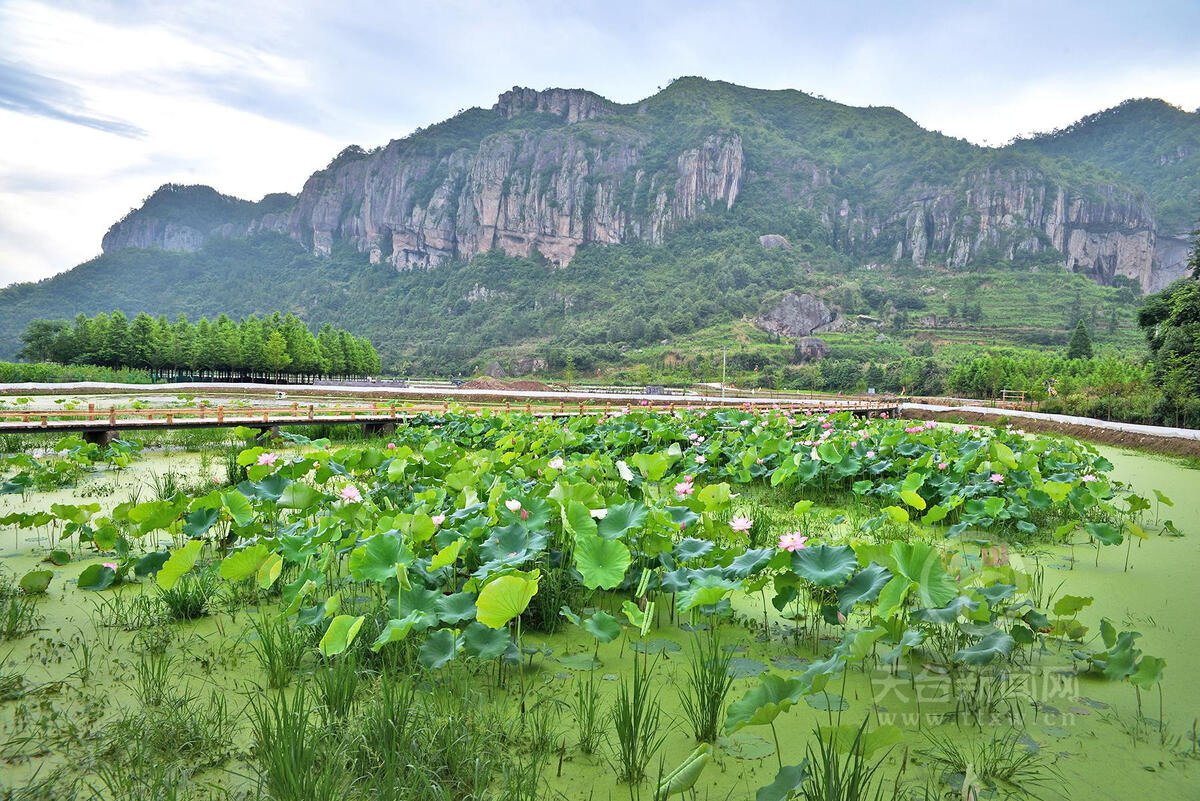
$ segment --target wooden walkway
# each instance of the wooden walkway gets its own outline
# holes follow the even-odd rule
[[[106,441],[124,431],[159,429],[218,428],[240,426],[265,430],[288,426],[337,425],[362,425],[369,431],[382,431],[422,414],[461,411],[519,412],[537,416],[560,417],[587,415],[609,415],[626,409],[664,413],[687,409],[752,408],[751,404],[737,401],[698,403],[684,401],[615,405],[610,401],[547,402],[544,397],[521,404],[509,400],[490,402],[394,403],[376,402],[369,405],[347,406],[323,406],[295,403],[285,406],[252,408],[237,406],[166,407],[133,409],[97,409],[94,403],[81,410],[42,410],[22,411],[0,410],[0,433],[83,433],[91,441]],[[844,402],[837,405],[837,411],[849,411],[857,416],[872,417],[898,414],[899,404]],[[799,413],[828,408],[830,404],[792,403],[775,402],[769,406]]]

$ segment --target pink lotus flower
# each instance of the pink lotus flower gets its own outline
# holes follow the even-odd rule
[[[837,613],[837,619],[839,624],[843,625],[847,622],[847,618],[843,612],[839,610]]]
[[[705,464],[707,460],[704,455],[697,455],[695,458],[695,463],[700,464]]]
[[[928,421],[923,425],[927,429],[936,429],[937,425],[936,421]]]
[[[998,473],[994,473],[990,476],[989,480],[993,483],[998,485],[1004,483],[1004,476]]]
[[[938,465],[938,469],[941,470],[945,470],[948,468],[948,464],[944,462],[940,462]]]
[[[686,480],[678,483],[674,486],[674,491],[678,497],[683,498],[692,495],[694,491],[694,486],[690,480]]]
[[[748,532],[752,526],[754,521],[747,517],[738,515],[733,517],[730,522],[731,529],[736,532]]]
[[[444,522],[446,518],[445,514],[432,515],[431,520],[436,527],[440,527]]]
[[[888,419],[889,416],[887,412],[882,412],[881,415],[881,419]]]
[[[562,470],[564,466],[564,460],[560,457],[555,457],[548,462],[547,467],[551,469]]]
[[[876,454],[874,450],[868,450],[865,455],[867,459],[876,459]]]
[[[692,432],[688,434],[688,436],[689,440],[694,441],[696,441],[699,437],[698,433]]]
[[[389,450],[393,450],[396,448],[396,444],[393,442],[388,442],[386,448]]]
[[[514,514],[519,511],[522,507],[521,502],[515,499],[510,499],[505,501],[505,505],[508,510]]]
[[[106,562],[102,563],[102,567],[108,568],[114,571],[114,572],[118,570],[118,564],[113,562]]]
[[[809,537],[803,536],[798,531],[784,534],[779,538],[778,548],[792,552],[804,548]]]
[[[1081,481],[1086,483],[1087,482],[1093,482],[1098,480],[1096,475],[1091,474],[1086,474],[1081,477]]]
[[[260,466],[273,466],[278,459],[278,455],[271,452],[264,452],[259,455],[256,464]]]
[[[520,511],[519,516],[522,521],[525,521],[529,519],[529,513],[527,509],[522,508]]]
[[[353,485],[348,485],[343,488],[340,494],[341,499],[347,502],[358,502],[362,501],[362,496],[358,488]]]

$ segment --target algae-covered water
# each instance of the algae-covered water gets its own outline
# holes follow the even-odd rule
[[[848,671],[820,695],[781,714],[776,723],[780,754],[777,759],[771,728],[755,725],[720,741],[694,792],[697,799],[748,799],[774,778],[780,764],[799,763],[817,725],[862,723],[899,726],[904,738],[886,755],[883,771],[898,777],[912,798],[961,798],[961,778],[946,777],[923,756],[927,731],[962,741],[985,740],[1016,726],[1022,748],[1046,756],[1045,782],[1034,789],[1039,797],[1077,799],[1137,798],[1186,799],[1197,798],[1196,720],[1200,717],[1200,685],[1193,678],[1200,661],[1200,472],[1166,458],[1102,448],[1115,467],[1112,475],[1150,497],[1157,488],[1175,503],[1150,512],[1173,520],[1184,537],[1153,536],[1131,548],[1106,548],[1098,557],[1090,547],[1048,547],[1010,556],[1015,565],[1042,575],[1046,590],[1096,599],[1078,615],[1094,645],[1102,617],[1140,633],[1139,648],[1166,660],[1161,719],[1157,692],[1137,697],[1131,685],[1075,675],[1069,646],[1051,642],[1028,667],[1013,668],[990,690],[999,697],[982,723],[962,715],[947,723],[954,701],[940,665],[915,661],[894,670]],[[136,596],[157,593],[152,582],[132,583],[100,593],[81,591],[74,582],[87,566],[106,558],[85,553],[55,570],[48,594],[37,601],[38,631],[0,643],[5,692],[0,703],[0,788],[34,788],[58,767],[103,764],[114,734],[106,725],[141,698],[136,667],[142,654],[152,650],[172,657],[170,681],[225,698],[238,721],[220,764],[197,771],[192,790],[207,782],[236,797],[253,797],[255,781],[244,709],[265,683],[249,627],[254,611],[231,604],[195,622],[114,626]],[[582,678],[595,677],[604,709],[633,670],[634,646],[652,653],[654,689],[662,709],[665,739],[650,771],[673,768],[696,747],[679,700],[694,634],[659,607],[659,625],[643,639],[625,636],[601,646],[577,627],[569,625],[553,636],[526,633],[523,645],[537,648],[520,682],[510,676],[501,689],[486,676],[477,677],[486,695],[516,714],[523,686],[526,707],[551,709],[557,746],[542,775],[544,798],[627,799],[632,791],[616,777],[608,746],[591,756],[579,753],[572,698]],[[152,454],[125,471],[92,473],[77,487],[41,494],[0,496],[0,514],[49,508],[52,503],[96,502],[106,513],[122,501],[153,498],[155,480],[171,470],[183,484],[199,489],[221,478],[224,465],[192,453]],[[770,635],[764,637],[762,597],[752,594],[734,601],[743,623],[722,625],[723,642],[734,651],[732,701],[754,688],[764,673],[798,675],[816,655],[810,640],[791,637],[791,623],[769,608]],[[15,578],[38,566],[56,544],[51,528],[0,531],[0,569]],[[618,614],[620,600],[602,597],[597,605]]]

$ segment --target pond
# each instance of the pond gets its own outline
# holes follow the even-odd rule
[[[806,786],[794,765],[821,761],[822,746],[878,765],[889,798],[962,798],[966,782],[988,797],[1193,797],[1200,690],[1190,676],[1200,661],[1195,579],[1200,566],[1200,472],[1176,460],[996,429],[723,412],[549,423],[516,416],[439,415],[383,440],[338,445],[291,435],[288,441],[141,455],[119,470],[94,457],[76,486],[0,495],[0,562],[11,629],[0,647],[0,756],[7,764],[0,787],[25,788],[30,797],[338,797],[653,798],[678,789],[681,797],[782,799]],[[52,573],[46,594],[23,594],[15,580],[41,569]],[[1121,532],[1121,545],[1096,545],[1084,522]],[[1130,682],[1156,658],[1165,662],[1160,681]],[[1118,515],[1133,495],[1149,500],[1149,509]],[[711,746],[697,750],[697,728],[715,725]],[[52,520],[16,519],[52,509]]]

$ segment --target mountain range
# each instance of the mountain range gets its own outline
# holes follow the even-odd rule
[[[682,78],[641,102],[620,105],[586,90],[513,88],[488,109],[472,109],[376,149],[349,146],[309,178],[298,195],[273,194],[251,203],[203,186],[164,185],[106,232],[101,257],[51,279],[0,290],[0,353],[16,350],[16,336],[29,318],[105,310],[210,313],[291,310],[313,323],[331,320],[371,337],[393,365],[424,346],[462,348],[535,342],[596,341],[578,315],[605,329],[604,343],[634,343],[665,332],[666,338],[754,311],[774,293],[799,288],[805,275],[905,268],[928,269],[930,278],[999,265],[1084,275],[1099,284],[1131,283],[1148,293],[1185,274],[1189,233],[1200,210],[1200,115],[1153,99],[1131,100],[1059,130],[990,149],[924,129],[894,108],[851,107],[797,91],[765,91],[697,78]],[[669,300],[644,303],[636,295],[695,278],[695,259],[714,262],[710,297],[724,283],[713,276],[742,265],[750,276],[731,285],[734,301],[716,299],[686,324],[671,321],[690,312]],[[613,328],[637,310],[661,316],[653,331],[624,337]],[[486,321],[495,341],[480,340],[480,326],[438,323],[446,314]],[[513,310],[522,297],[545,313],[535,324]]]

